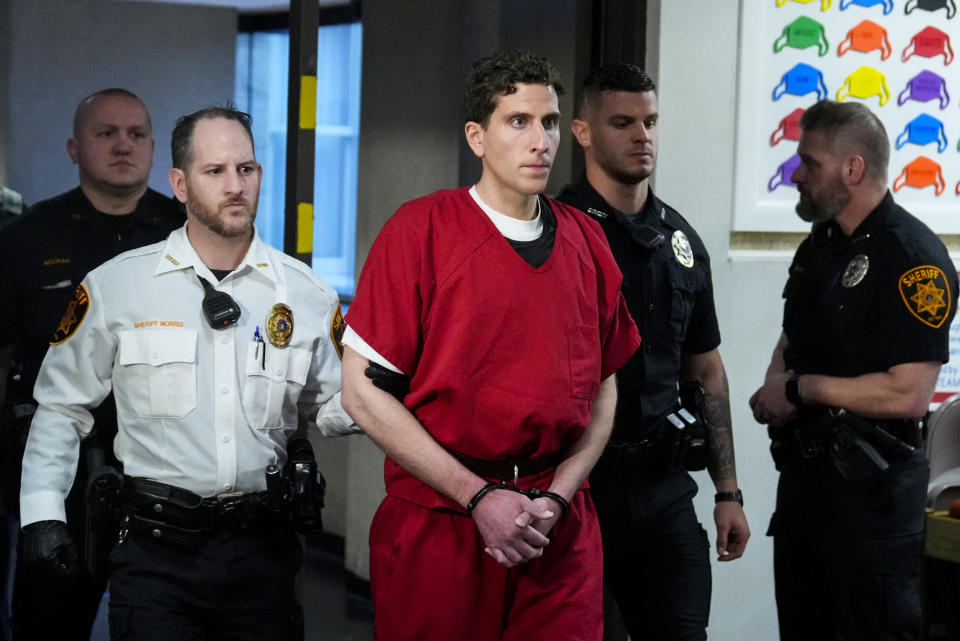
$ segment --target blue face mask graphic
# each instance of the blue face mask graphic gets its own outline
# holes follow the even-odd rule
[[[784,75],[773,91],[773,100],[779,100],[785,93],[802,96],[812,92],[816,92],[818,101],[828,96],[828,91],[825,85],[822,74],[818,69],[803,63],[799,63]]]
[[[896,148],[900,150],[907,142],[919,145],[925,145],[933,142],[937,143],[939,152],[943,152],[948,147],[948,140],[942,122],[935,118],[926,114],[921,114],[908,123],[902,133],[897,137]]]
[[[841,0],[840,5],[840,10],[846,10],[849,6],[854,4],[865,7],[871,7],[877,5],[883,5],[884,15],[888,14],[894,9],[893,0]]]
[[[932,12],[942,8],[947,10],[947,19],[953,18],[957,10],[954,0],[907,0],[904,9],[906,14],[910,14],[913,10],[917,8]]]

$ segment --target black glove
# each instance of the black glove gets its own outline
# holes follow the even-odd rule
[[[22,551],[21,562],[25,571],[38,581],[49,581],[61,583],[75,581],[81,575],[81,561],[75,544],[64,522],[53,520],[44,520],[27,525],[23,528]]]
[[[410,377],[403,374],[392,371],[376,363],[368,361],[369,365],[365,370],[365,374],[371,381],[373,385],[395,397],[398,401],[403,402],[403,398],[409,393]]]

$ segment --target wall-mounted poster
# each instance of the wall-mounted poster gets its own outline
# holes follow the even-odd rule
[[[797,191],[790,177],[800,160],[796,155],[800,118],[805,108],[822,99],[863,102],[884,122],[892,146],[888,182],[898,202],[941,234],[960,234],[960,60],[960,25],[956,0],[749,0],[742,2],[737,123],[736,177],[733,230],[742,231],[807,231],[810,227],[794,214]]]

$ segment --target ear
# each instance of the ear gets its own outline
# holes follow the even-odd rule
[[[186,176],[182,169],[174,168],[170,170],[168,177],[171,187],[177,200],[185,204],[187,201]]]
[[[851,186],[860,184],[865,178],[867,173],[867,169],[865,161],[862,156],[855,155],[848,158],[845,162],[843,169],[843,179],[846,185]]]
[[[71,159],[74,164],[78,164],[78,144],[74,138],[70,138],[66,143],[66,150]]]
[[[478,157],[483,158],[484,154],[484,147],[483,143],[484,133],[484,129],[478,122],[470,121],[465,124],[465,134],[467,142],[474,154]]]
[[[589,148],[591,146],[590,139],[590,130],[589,125],[585,120],[575,119],[571,123],[571,130],[575,138],[581,147],[585,149]]]

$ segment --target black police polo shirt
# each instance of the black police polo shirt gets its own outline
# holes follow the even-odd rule
[[[14,361],[19,371],[12,371],[8,392],[20,397],[17,402],[29,401],[40,364],[52,337],[77,286],[88,272],[107,260],[125,251],[164,240],[171,231],[183,225],[186,216],[175,200],[149,189],[138,203],[134,213],[120,217],[109,217],[97,211],[79,187],[55,197],[38,203],[0,233],[0,307],[4,312],[0,317],[0,345],[17,344]]]
[[[789,342],[783,356],[787,367],[797,372],[849,377],[886,370],[898,364],[929,361],[946,362],[949,358],[949,327],[957,306],[957,272],[941,240],[924,224],[895,203],[890,192],[849,237],[833,221],[818,224],[798,248],[783,295],[785,299],[783,329]]]
[[[611,207],[589,183],[584,174],[578,182],[565,186],[557,199],[582,210],[599,222],[623,275],[622,291],[629,310],[640,332],[641,347],[617,374],[618,402],[612,440],[633,441],[641,439],[660,417],[675,407],[678,399],[677,389],[684,355],[708,352],[721,344],[714,303],[709,256],[699,236],[679,214],[650,193],[640,213],[627,215]],[[640,225],[649,225],[663,234],[664,242],[655,249],[647,249],[633,236]],[[686,267],[680,260],[687,248],[692,259],[685,257]]]

